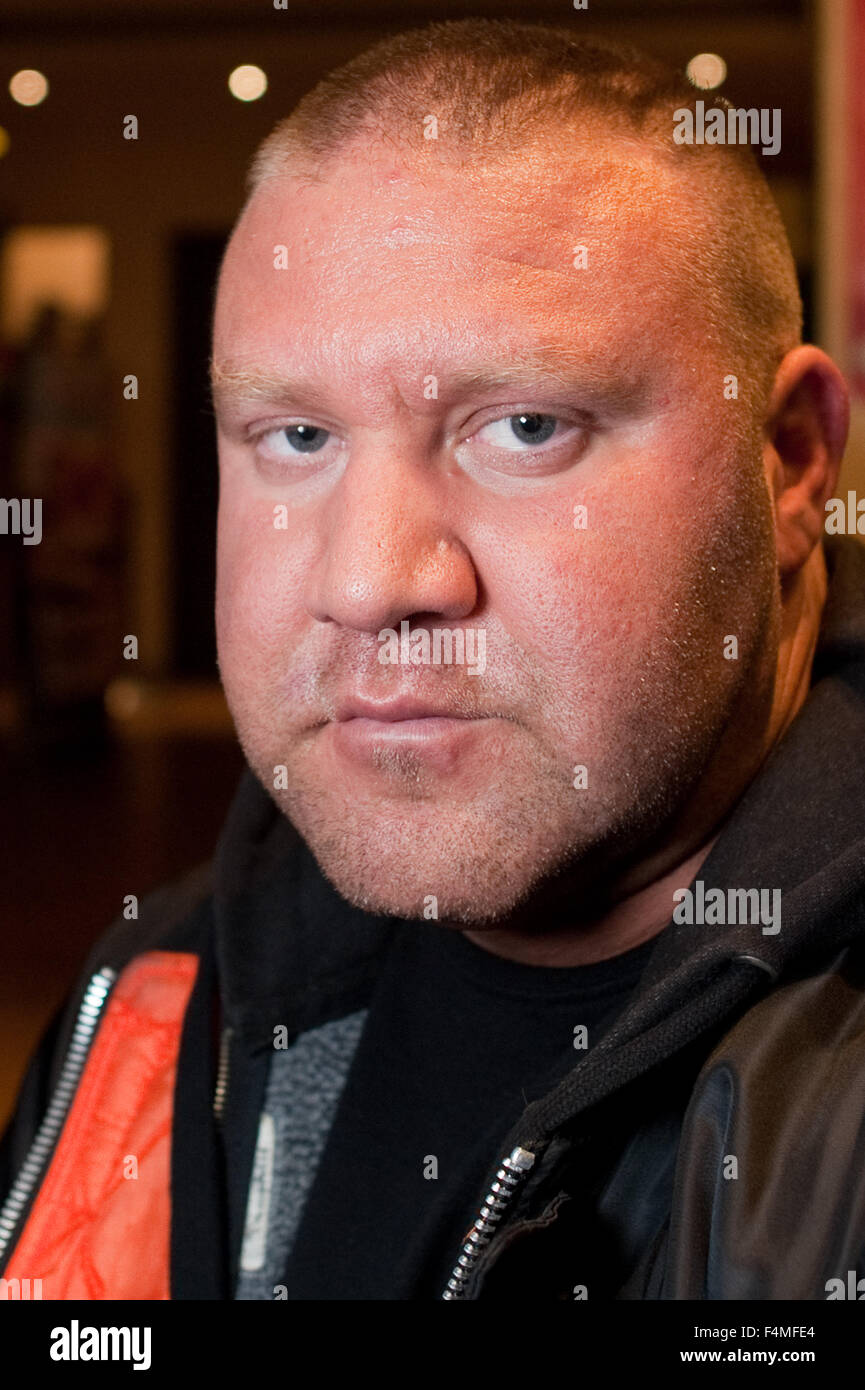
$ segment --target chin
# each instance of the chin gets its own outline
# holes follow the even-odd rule
[[[247,756],[268,793],[304,839],[324,875],[346,901],[370,913],[406,919],[448,921],[467,926],[498,925],[565,874],[568,892],[590,889],[611,852],[617,855],[632,836],[633,790],[623,787],[620,801],[601,790],[610,782],[598,772],[595,789],[575,802],[572,787],[555,765],[510,765],[508,775],[478,788],[471,800],[460,798],[452,787],[414,797],[412,787],[400,782],[400,796],[370,795],[355,798],[343,783],[328,782],[299,760],[289,763],[288,788],[272,788],[272,767],[280,760],[271,754],[254,758]]]
[[[437,876],[439,881],[433,885],[429,876],[424,883],[414,880],[403,884],[347,872],[344,863],[337,867],[320,862],[321,870],[337,890],[348,902],[370,913],[410,920],[436,920],[464,925],[492,925],[505,919],[528,894],[530,883],[523,884],[522,892],[515,888],[507,894],[485,882],[490,870],[456,883],[449,876],[444,883],[440,872]]]
[[[507,917],[566,856],[559,846],[559,853],[523,834],[522,840],[515,839],[512,826],[455,817],[443,829],[441,812],[438,826],[414,826],[411,819],[377,828],[343,823],[338,832],[310,823],[305,817],[282,806],[305,840],[324,875],[346,900],[367,912],[406,919],[445,920],[467,925],[495,924]]]

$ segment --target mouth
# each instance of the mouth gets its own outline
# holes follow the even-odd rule
[[[484,729],[495,721],[497,716],[458,708],[443,701],[425,701],[415,697],[402,696],[388,700],[376,701],[352,697],[337,705],[336,717],[328,726],[333,744],[339,755],[367,769],[381,769],[383,755],[412,754],[412,760],[433,771],[452,772],[469,751]]]
[[[375,701],[354,697],[339,703],[334,722],[343,723],[360,720],[378,724],[417,723],[426,721],[461,720],[483,717],[476,714],[467,714],[462,710],[442,702],[426,702],[410,696],[401,696],[391,700]]]

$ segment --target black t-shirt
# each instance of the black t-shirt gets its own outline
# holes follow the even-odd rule
[[[559,968],[524,965],[495,956],[452,929],[425,922],[398,932],[376,989],[314,1183],[307,1200],[284,1281],[290,1299],[365,1299],[386,1300],[439,1298],[449,1278],[465,1233],[477,1215],[488,1170],[501,1154],[500,1145],[527,1103],[540,1097],[584,1055],[574,1041],[592,1046],[620,1013],[648,961],[655,939],[610,960],[587,966]]]

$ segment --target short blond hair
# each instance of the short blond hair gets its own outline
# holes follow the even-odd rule
[[[630,47],[575,37],[571,30],[504,20],[465,20],[431,24],[384,39],[323,78],[260,145],[247,178],[249,198],[266,182],[287,174],[319,180],[356,141],[378,138],[421,149],[424,117],[435,112],[443,144],[455,159],[507,159],[539,131],[591,117],[611,134],[636,139],[652,157],[682,174],[690,194],[689,215],[699,229],[683,236],[691,271],[706,287],[707,316],[751,372],[756,404],[764,399],[779,359],[802,339],[802,306],[793,258],[781,217],[750,145],[677,145],[673,140],[674,110],[693,109],[698,94],[682,73]],[[713,94],[712,104],[727,105]]]

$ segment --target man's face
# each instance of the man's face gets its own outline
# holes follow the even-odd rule
[[[467,923],[493,922],[565,864],[583,888],[642,855],[709,777],[730,781],[729,756],[747,758],[771,697],[777,601],[769,498],[756,433],[742,422],[743,402],[725,398],[725,374],[736,371],[674,251],[687,203],[678,180],[624,145],[596,143],[565,161],[556,142],[531,146],[522,159],[458,169],[430,143],[429,159],[374,145],[349,150],[317,185],[282,177],[258,191],[236,229],[220,279],[214,339],[220,465],[217,630],[223,684],[248,761],[344,896],[372,910],[417,917],[434,895],[439,916]],[[435,630],[461,631],[475,663],[433,661]],[[429,633],[430,651],[379,635]]]

